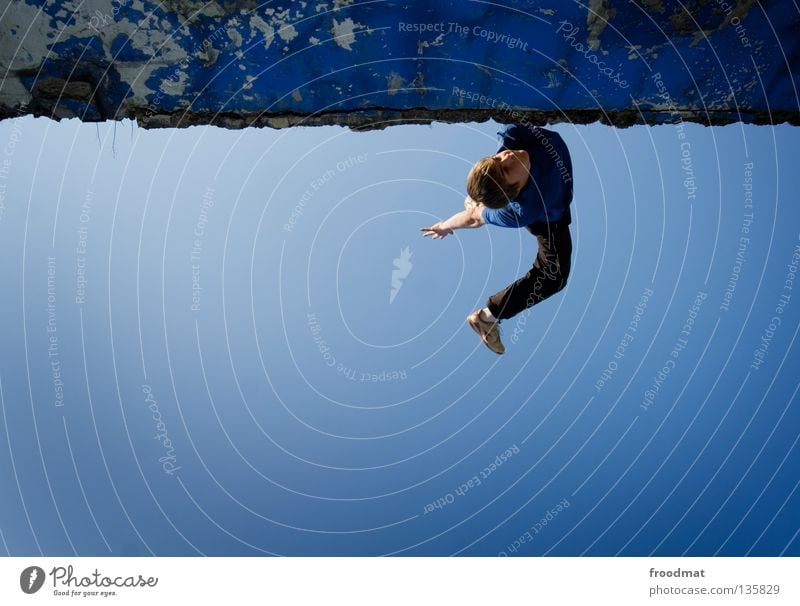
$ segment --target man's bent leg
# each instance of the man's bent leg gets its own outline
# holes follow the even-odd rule
[[[568,221],[561,223],[557,222],[549,224],[546,229],[537,231],[538,249],[537,257],[530,271],[510,285],[489,298],[487,306],[493,316],[501,320],[510,318],[561,290],[566,284],[570,269],[572,246]]]

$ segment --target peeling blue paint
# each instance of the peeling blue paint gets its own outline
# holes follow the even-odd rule
[[[497,116],[511,108],[532,114],[539,121],[604,121],[617,124],[674,122],[681,119],[712,123],[799,121],[797,76],[800,65],[799,17],[791,0],[767,4],[733,0],[657,1],[621,3],[593,0],[582,6],[577,3],[510,1],[491,3],[446,0],[435,3],[382,1],[268,2],[251,9],[246,2],[118,0],[51,0],[42,7],[33,0],[16,0],[2,20],[7,34],[0,43],[1,64],[10,68],[0,91],[0,116],[11,116],[22,106],[35,115],[78,116],[85,120],[135,117],[145,126],[215,123],[227,126],[339,123],[358,126],[380,118],[464,120]],[[41,95],[36,82],[44,78],[89,82],[96,90],[89,101]]]

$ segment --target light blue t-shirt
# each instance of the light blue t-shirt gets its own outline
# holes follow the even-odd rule
[[[567,210],[572,200],[572,168],[571,159],[565,143],[557,132],[539,127],[518,125],[512,125],[499,132],[500,146],[497,151],[523,149],[529,153],[531,162],[530,178],[517,197],[505,207],[500,209],[483,208],[482,215],[484,222],[501,227],[516,228],[524,227],[536,222],[552,222],[561,218]]]

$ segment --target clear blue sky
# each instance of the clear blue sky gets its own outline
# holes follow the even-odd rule
[[[3,264],[0,448],[0,549],[13,555],[356,554],[744,555],[800,554],[797,371],[800,285],[790,272],[800,236],[796,159],[800,153],[798,130],[787,127],[610,127],[555,125],[572,151],[575,176],[572,273],[566,290],[503,326],[508,354],[499,358],[483,347],[463,320],[491,294],[528,270],[535,254],[535,240],[527,231],[485,227],[438,241],[423,239],[417,230],[462,209],[465,176],[472,162],[495,151],[497,124],[407,126],[357,134],[339,127],[230,131],[209,127],[146,131],[133,126],[25,118],[0,122],[0,242]],[[393,260],[407,247],[411,269],[391,302]]]

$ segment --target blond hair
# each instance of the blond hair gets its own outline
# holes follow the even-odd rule
[[[477,161],[470,170],[467,179],[467,192],[469,197],[489,208],[496,209],[505,207],[519,192],[519,188],[507,185],[498,159],[493,156],[487,156]]]

